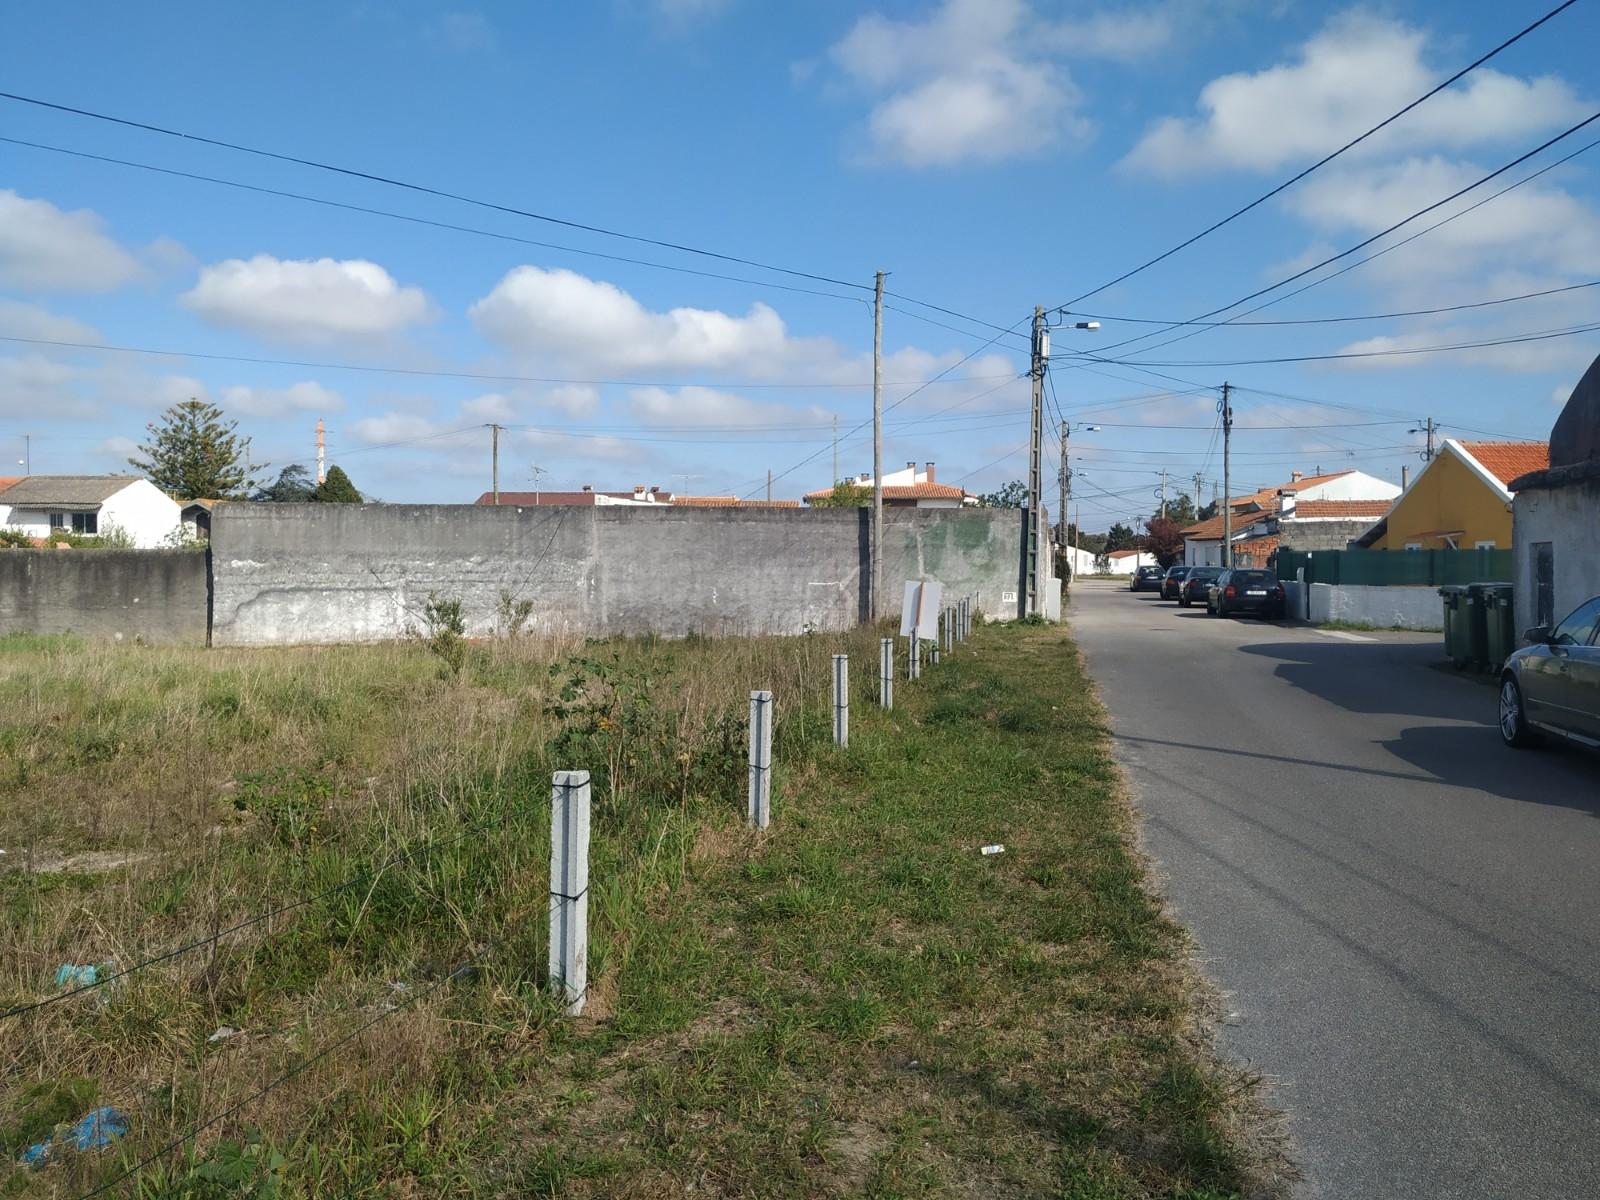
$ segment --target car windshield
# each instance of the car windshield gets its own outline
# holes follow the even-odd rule
[[[1230,581],[1236,585],[1254,588],[1268,586],[1275,581],[1269,573],[1264,571],[1238,571],[1233,574]]]
[[[1212,579],[1217,577],[1221,573],[1219,568],[1194,568],[1189,574],[1189,578],[1194,579]]]

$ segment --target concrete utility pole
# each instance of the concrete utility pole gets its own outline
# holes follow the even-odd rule
[[[1231,509],[1231,438],[1232,416],[1230,397],[1230,383],[1223,383],[1221,405],[1223,440],[1223,518],[1224,522],[1221,563],[1225,567],[1231,567],[1233,559],[1231,541],[1232,530]]]
[[[882,467],[883,438],[882,429],[882,383],[881,379],[883,291],[885,272],[877,271],[875,279],[873,374],[873,470],[874,474],[872,552],[869,613],[869,620],[876,619],[882,603],[883,571],[883,500]]]
[[[25,450],[25,456],[23,463],[25,470],[25,474],[31,476],[31,434],[24,434]]]
[[[319,485],[326,481],[325,458],[325,427],[323,419],[319,417],[316,426],[316,446],[317,480]]]
[[[1193,506],[1196,519],[1198,520],[1201,503],[1201,491],[1203,482],[1203,478],[1202,474],[1197,472],[1194,476]]]
[[[1040,512],[1042,496],[1042,439],[1044,375],[1049,353],[1048,330],[1045,324],[1043,307],[1036,304],[1032,331],[1030,456],[1027,503],[1027,587],[1025,615],[1037,614],[1040,610],[1039,565]]]
[[[1060,466],[1058,474],[1059,496],[1058,520],[1061,534],[1060,540],[1063,546],[1067,546],[1069,530],[1067,518],[1068,508],[1071,492],[1071,482],[1069,460],[1069,442],[1070,426],[1068,422],[1062,420],[1060,430]]]
[[[539,484],[542,476],[547,473],[545,469],[537,465],[533,465],[530,469],[530,476],[534,484],[535,505],[538,506],[541,489]]]
[[[1422,457],[1424,462],[1430,462],[1435,455],[1435,436],[1436,428],[1434,420],[1431,416],[1426,419],[1424,427],[1426,435],[1426,447]],[[1419,430],[1412,430],[1413,434]]]
[[[772,500],[772,471],[769,467],[767,471],[766,494],[766,501],[770,504]]]
[[[499,444],[499,435],[501,428],[498,424],[490,423],[492,434],[492,482],[493,502],[497,507],[500,501],[499,492],[498,450]]]
[[[1166,469],[1162,469],[1160,473],[1160,491],[1159,495],[1160,505],[1160,515],[1163,520],[1167,517],[1167,477],[1168,473]]]
[[[838,463],[838,416],[834,415],[832,421],[832,473],[830,485],[835,485],[839,482]]]

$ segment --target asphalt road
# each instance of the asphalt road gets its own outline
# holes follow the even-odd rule
[[[1498,742],[1492,688],[1438,668],[1438,635],[1325,633],[1244,619],[1218,619],[1106,583],[1073,585],[1067,614],[1109,708],[1163,890],[1196,939],[1204,968],[1226,997],[1222,1049],[1266,1076],[1273,1101],[1287,1111],[1305,1181],[1297,1195],[1334,1198],[1600,1197],[1600,755],[1567,749],[1512,752]]]

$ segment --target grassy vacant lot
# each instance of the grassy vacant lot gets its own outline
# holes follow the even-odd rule
[[[471,648],[458,675],[421,644],[290,651],[180,651],[8,639],[0,650],[0,1011],[49,997],[60,963],[129,965],[196,940],[215,942],[50,1006],[0,1019],[0,1195],[76,1197],[202,1127],[114,1191],[139,1197],[316,1196],[1232,1196],[1269,1192],[1277,1161],[1262,1151],[1251,1084],[1217,1065],[1197,1029],[1198,1002],[1178,931],[1145,893],[1099,710],[1064,632],[988,626],[916,686],[901,680],[893,714],[871,707],[876,636],[558,645],[513,639]],[[594,772],[591,998],[583,1019],[560,1019],[543,991],[550,771],[577,766]],[[773,829],[759,836],[742,827],[746,698],[750,687],[772,687],[778,707]],[[131,1133],[101,1155],[59,1151],[43,1171],[12,1167],[19,1152],[98,1103],[127,1112]],[[843,754],[829,744],[829,654],[853,656],[853,741]]]

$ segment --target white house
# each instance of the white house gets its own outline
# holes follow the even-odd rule
[[[180,505],[151,483],[135,476],[26,476],[0,493],[0,526],[44,539],[55,529],[86,536],[105,536],[113,530],[125,531],[136,548],[157,548],[181,525]]]
[[[908,462],[904,470],[885,473],[882,480],[883,500],[886,507],[955,508],[977,504],[976,498],[970,496],[961,488],[936,481],[936,464],[929,462],[920,471],[915,462]],[[873,476],[868,472],[844,481],[867,489],[873,488]],[[831,497],[833,488],[806,493],[805,500],[808,505]]]
[[[1104,573],[1130,577],[1141,567],[1158,565],[1156,557],[1148,552],[1132,549],[1125,549],[1109,552],[1106,556],[1106,567]]]
[[[1302,529],[1320,513],[1318,506],[1343,508],[1359,502],[1391,502],[1402,492],[1399,486],[1359,471],[1352,470],[1307,476],[1297,470],[1286,483],[1231,500],[1231,531],[1235,562],[1263,565],[1278,547],[1280,535],[1290,527]],[[1185,540],[1185,565],[1221,565],[1224,518],[1220,515],[1181,530]]]
[[[1509,481],[1513,499],[1514,579],[1517,635],[1536,625],[1553,626],[1600,592],[1600,422],[1600,360],[1597,356],[1572,392],[1549,437],[1549,467]]]

